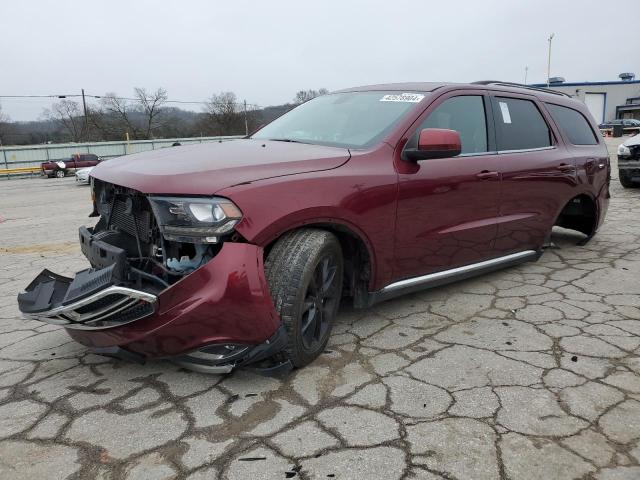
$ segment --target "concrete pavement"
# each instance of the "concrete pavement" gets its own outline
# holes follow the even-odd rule
[[[89,223],[89,190],[68,179],[0,181],[0,478],[147,479],[267,479],[278,478],[339,479],[579,479],[640,479],[640,190],[623,190],[615,179],[612,183],[613,196],[607,220],[597,236],[586,246],[575,246],[579,236],[557,231],[553,239],[556,245],[538,261],[441,288],[400,298],[363,311],[343,309],[326,352],[313,364],[282,379],[267,378],[242,370],[228,376],[210,376],[185,371],[167,362],[133,365],[92,355],[68,338],[63,329],[20,319],[15,296],[43,267],[67,275],[87,266],[77,244],[77,226]]]

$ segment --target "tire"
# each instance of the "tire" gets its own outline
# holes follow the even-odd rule
[[[265,264],[265,273],[274,305],[288,334],[287,345],[283,353],[290,360],[294,367],[302,367],[310,363],[324,351],[337,313],[341,297],[343,276],[343,258],[339,241],[332,233],[318,229],[305,228],[288,233],[278,240],[268,255]]]
[[[56,178],[64,178],[66,174],[66,173],[64,170],[60,169],[58,170],[56,170],[54,174]]]
[[[624,188],[633,188],[635,185],[633,181],[631,179],[626,173],[626,172],[619,170],[619,180],[621,184]]]

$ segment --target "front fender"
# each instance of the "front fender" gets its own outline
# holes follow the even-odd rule
[[[307,225],[329,225],[343,227],[361,240],[368,250],[372,270],[371,289],[377,289],[389,282],[393,271],[393,253],[397,197],[397,176],[387,156],[378,162],[371,158],[355,158],[339,169],[265,180],[228,188],[215,193],[233,200],[243,213],[243,219],[236,227],[236,231],[251,243],[265,247],[282,234],[293,229]]]

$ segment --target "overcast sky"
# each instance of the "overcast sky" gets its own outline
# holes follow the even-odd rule
[[[622,71],[640,72],[637,33],[637,10],[626,12],[632,3],[608,3],[597,0],[525,0],[357,1],[232,0],[175,2],[131,0],[52,1],[2,0],[0,7],[0,95],[78,94],[81,88],[95,95],[111,92],[130,97],[134,87],[167,88],[171,100],[203,100],[220,91],[234,91],[239,99],[265,106],[291,101],[297,90],[324,87],[330,90],[372,83],[414,81],[468,81],[492,79],[524,82],[525,65],[529,67],[528,82],[546,81],[547,37],[554,32],[551,76],[563,76],[569,81],[615,80]],[[4,111],[14,120],[36,119],[50,102],[45,100],[0,100]]]

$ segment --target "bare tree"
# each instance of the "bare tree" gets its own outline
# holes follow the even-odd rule
[[[3,123],[9,122],[9,118],[3,111],[1,103],[0,106],[0,122]]]
[[[232,92],[222,92],[219,94],[214,94],[207,103],[205,108],[205,112],[210,121],[217,129],[217,133],[224,135],[236,133],[241,133],[244,129],[242,123],[242,119],[238,102],[236,100],[236,95]]]
[[[85,121],[82,110],[77,102],[65,99],[53,104],[50,109],[44,110],[44,116],[49,119],[54,121],[62,126],[73,142],[78,142],[83,139],[85,132]]]
[[[104,95],[98,108],[92,108],[89,117],[90,123],[106,138],[120,138],[127,131],[132,139],[148,139],[153,138],[156,131],[162,127],[166,111],[165,105],[168,99],[167,90],[160,88],[153,92],[149,92],[144,88],[136,87],[134,91],[135,98],[122,98],[113,93],[108,93]]]
[[[167,92],[164,88],[159,88],[154,92],[148,93],[145,88],[137,88],[135,90],[135,94],[138,100],[138,106],[139,110],[144,116],[144,124],[143,131],[144,135],[147,139],[152,138],[153,131],[161,126],[161,122],[164,112],[164,108],[163,107],[168,98]]]
[[[311,89],[307,90],[301,90],[296,93],[294,100],[294,104],[300,104],[312,99],[318,96],[324,95],[328,93],[328,90],[325,88],[320,88],[319,90],[315,90]]]
[[[143,133],[133,121],[132,116],[136,109],[131,106],[130,100],[119,97],[114,93],[106,93],[101,99],[101,107],[95,113],[94,120],[96,127],[105,133],[115,130],[120,130],[122,134],[128,131],[133,139],[139,139],[143,137]]]
[[[2,109],[2,105],[0,103],[0,145],[6,143],[6,138],[5,138],[9,132],[9,126],[8,124],[10,119],[7,115],[3,113]]]

